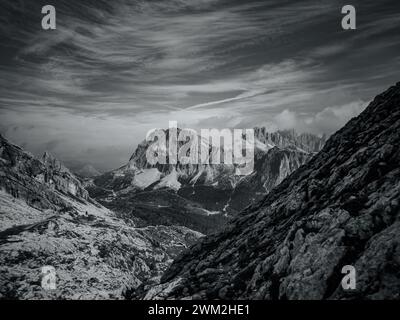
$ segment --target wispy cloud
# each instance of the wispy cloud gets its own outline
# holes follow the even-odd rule
[[[79,156],[90,146],[104,156],[117,140],[120,144],[119,158],[126,155],[151,127],[165,127],[171,119],[188,126],[252,126],[265,124],[284,128],[289,124],[301,130],[311,129],[317,132],[332,131],[342,126],[344,118],[331,110],[345,110],[358,101],[367,101],[397,78],[399,43],[397,32],[400,22],[395,10],[400,7],[396,1],[353,0],[359,12],[357,31],[344,32],[340,27],[342,1],[337,0],[271,1],[204,0],[80,1],[53,0],[57,10],[57,30],[49,32],[40,29],[40,2],[4,0],[0,5],[1,11],[6,13],[1,17],[0,105],[1,129],[37,151],[46,143],[64,157]],[[115,164],[107,157],[108,166]],[[36,129],[28,129],[33,122]]]

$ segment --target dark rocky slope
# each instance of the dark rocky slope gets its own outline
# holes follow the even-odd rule
[[[262,201],[247,209],[233,221],[225,231],[217,235],[208,237],[177,258],[162,278],[162,284],[147,293],[147,298],[252,299],[383,299],[400,299],[400,87],[400,82],[375,98],[361,115],[351,121],[328,140],[322,151],[309,162],[296,171],[268,194]],[[343,265],[353,265],[356,269],[356,290],[343,290],[341,284]]]

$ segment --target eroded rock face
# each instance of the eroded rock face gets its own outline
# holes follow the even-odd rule
[[[185,165],[180,163],[175,165],[169,164],[162,164],[150,165],[146,158],[146,151],[152,143],[144,140],[137,148],[126,165],[96,178],[93,183],[98,187],[119,192],[128,189],[132,192],[148,189],[170,188],[178,192],[185,187],[192,189],[199,187],[208,187],[213,190],[227,190],[227,196],[221,198],[220,210],[225,205],[230,192],[235,189],[236,185],[245,180],[246,176],[235,175],[235,165],[217,164],[189,164]],[[298,134],[293,131],[285,131],[269,132],[264,128],[255,128],[255,164],[254,171],[251,177],[258,176],[260,192],[268,192],[270,187],[279,184],[287,175],[310,159],[313,155],[321,149],[327,139],[310,134]],[[217,150],[214,146],[210,151],[210,155]],[[196,199],[201,203],[203,199]],[[167,129],[164,134],[168,135]]]
[[[246,176],[239,176],[235,174],[235,166],[222,164],[200,165],[183,164],[169,165],[151,165],[147,163],[146,152],[151,143],[146,141],[142,142],[137,148],[126,165],[122,167],[97,177],[87,186],[91,196],[109,208],[141,220],[141,223],[150,225],[169,224],[182,225],[206,234],[212,233],[223,228],[227,220],[238,213],[249,205],[260,199],[287,176],[309,160],[316,152],[320,150],[325,142],[325,138],[309,134],[298,134],[293,131],[280,131],[271,133],[262,128],[255,128],[255,152],[254,171]]]
[[[355,298],[374,299],[398,299],[400,291],[400,143],[400,82],[377,97],[361,115],[351,121],[328,140],[323,150],[274,189],[261,201],[246,210],[236,217],[225,231],[217,235],[207,237],[184,254],[178,257],[162,278],[158,291],[152,291],[150,295],[163,298],[236,299],[351,299]],[[343,290],[341,284],[343,265],[353,265],[356,270],[356,290]]]
[[[60,194],[80,198],[85,200],[88,199],[88,193],[77,178],[59,161],[46,152],[40,160],[34,157],[17,146],[9,142],[0,135],[0,178],[0,187],[15,197],[23,199],[32,206],[43,209],[54,208],[64,204]]]
[[[134,290],[145,280],[156,284],[162,274],[177,254],[197,240],[202,234],[184,227],[172,226],[151,226],[139,228],[131,221],[126,221],[90,198],[78,179],[56,159],[47,153],[40,161],[3,138],[1,140],[0,171],[0,299],[121,299],[125,297],[128,289]],[[46,290],[41,286],[42,270],[46,266],[54,267],[56,274],[56,290]]]
[[[257,127],[253,129],[255,133],[255,138],[262,143],[266,145],[271,145],[275,146],[279,148],[285,148],[289,146],[295,147],[304,151],[308,153],[319,152],[323,147],[326,140],[326,136],[321,137],[308,133],[297,134],[294,130],[283,130],[274,132],[270,132],[264,127]]]

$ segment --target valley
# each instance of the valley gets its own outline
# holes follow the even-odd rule
[[[157,164],[151,165],[147,162],[145,153],[150,144],[146,140],[138,146],[127,164],[115,170],[96,177],[87,187],[90,195],[105,206],[126,216],[134,217],[143,224],[167,224],[176,223],[206,234],[222,230],[228,221],[251,203],[257,201],[292,172],[308,161],[317,152],[321,149],[325,141],[325,137],[320,138],[316,136],[286,131],[271,133],[262,128],[255,128],[255,151],[254,170],[251,174],[244,176],[236,176],[234,166],[221,164],[211,165],[167,164],[163,165]],[[210,156],[214,151],[210,148]]]
[[[141,161],[145,147],[139,146],[127,165],[108,173],[84,179],[76,176],[57,159],[47,152],[41,158],[37,158],[0,136],[0,226],[0,288],[0,298],[35,299],[123,299],[158,285],[162,275],[176,256],[207,234],[214,234],[222,231],[229,222],[241,209],[254,201],[256,193],[262,195],[312,156],[313,152],[297,151],[294,141],[276,143],[275,147],[256,149],[256,172],[246,178],[231,176],[232,168],[226,168],[221,165],[197,166],[192,167],[180,165],[159,167],[151,167]],[[41,272],[43,266],[52,266],[56,273],[57,289],[48,291],[40,286]],[[89,165],[79,172],[91,175],[96,173]]]
[[[113,171],[85,179],[79,178],[48,152],[39,159],[0,136],[0,298],[5,299],[351,299],[361,298],[376,299],[394,297],[399,291],[398,267],[399,166],[400,83],[373,99],[366,110],[327,140],[310,135],[285,132],[269,133],[262,129],[255,129],[257,145],[254,172],[250,175],[238,178],[232,174],[233,168],[220,166],[150,165],[143,162],[146,143],[139,145],[127,164]],[[340,271],[344,265],[353,265],[357,271],[358,290],[346,292],[340,287]],[[56,290],[46,290],[40,284],[44,265],[54,268],[56,276]]]

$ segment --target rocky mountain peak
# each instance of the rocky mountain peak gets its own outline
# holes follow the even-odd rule
[[[255,127],[254,131],[256,142],[255,146],[256,150],[263,152],[267,151],[273,147],[277,147],[282,149],[287,148],[293,148],[303,152],[312,153],[320,151],[326,141],[326,136],[324,135],[320,137],[316,135],[308,133],[298,133],[294,130],[275,131],[273,132],[268,131],[265,127]],[[151,142],[143,141],[138,146],[129,159],[129,167],[132,168],[144,169],[149,167],[145,154],[147,149],[151,144]],[[170,129],[165,129],[164,132],[167,138],[167,143],[166,148],[168,148],[168,137],[170,133]],[[178,134],[181,130],[179,127],[177,130]],[[201,137],[199,135],[199,141],[203,141]],[[168,168],[170,166],[164,166],[164,168]],[[211,148],[209,152],[212,152]]]
[[[53,189],[64,194],[71,195],[83,199],[88,199],[88,193],[78,179],[57,159],[48,152],[44,153],[43,157],[39,160],[32,155],[2,137],[1,143],[0,164],[0,173],[2,177],[0,181],[0,186],[15,197],[24,199],[30,205],[40,208],[52,208],[54,203],[61,203],[64,201],[54,193],[47,190]]]
[[[84,166],[77,170],[76,169],[76,173],[82,177],[87,178],[92,178],[100,175],[101,173],[94,167],[90,164],[85,164]]]
[[[294,130],[281,130],[270,132],[264,127],[255,127],[255,136],[257,140],[263,143],[281,148],[293,147],[310,153],[320,151],[326,141],[326,135],[319,136],[309,133],[298,133]]]
[[[139,144],[128,163],[120,168],[96,177],[88,189],[91,195],[106,206],[111,207],[117,205],[127,210],[132,207],[126,197],[133,197],[143,191],[155,191],[155,198],[161,194],[156,190],[163,190],[175,192],[182,198],[189,201],[185,207],[202,207],[207,215],[211,212],[228,216],[235,214],[267,193],[293,171],[309,160],[323,145],[325,140],[314,135],[298,134],[293,131],[269,133],[264,129],[256,128],[254,168],[253,172],[246,176],[235,175],[235,165],[215,164],[198,165],[194,164],[183,165],[179,163],[175,165],[165,164],[151,165],[147,163],[146,152],[151,142],[145,141]],[[163,131],[168,137],[169,129]],[[141,218],[147,215],[141,212]],[[139,203],[136,197],[135,204]],[[177,211],[188,211],[185,209]]]
[[[397,297],[400,290],[399,258],[400,250],[400,82],[374,99],[363,113],[351,120],[328,140],[323,149],[305,165],[301,167],[270,192],[264,199],[248,208],[235,218],[226,230],[214,236],[209,236],[178,258],[164,275],[160,286],[149,292],[147,297],[171,298],[220,299],[380,299]],[[354,266],[357,282],[355,290],[344,290],[341,284],[343,266]]]
[[[62,162],[49,152],[47,151],[45,151],[41,159],[41,160],[49,169],[58,171],[59,172],[63,172],[71,174],[69,170],[66,166],[64,166]]]

